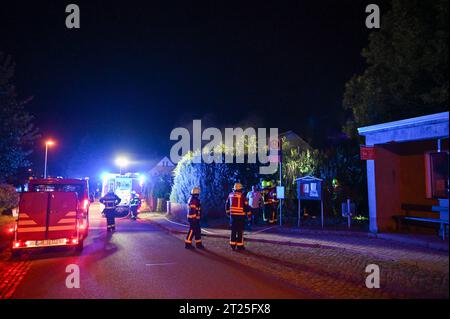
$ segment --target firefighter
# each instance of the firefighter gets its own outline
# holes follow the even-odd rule
[[[270,182],[264,181],[262,181],[262,191],[261,196],[262,194],[263,212],[263,221],[266,222],[268,221],[270,214],[269,189],[268,185],[269,187]]]
[[[277,197],[276,187],[274,186],[275,184],[276,183],[272,182],[270,184],[270,190],[269,188],[267,199],[268,197],[268,202],[270,215],[269,224],[273,224],[277,223],[278,219],[277,218],[277,213],[279,201]]]
[[[134,220],[138,219],[137,218],[139,208],[141,205],[141,201],[139,197],[135,191],[133,191],[131,192],[130,205],[131,219]]]
[[[200,187],[194,187],[191,192],[191,195],[188,201],[188,210],[187,217],[190,227],[185,240],[185,249],[193,249],[192,243],[194,237],[195,241],[196,248],[204,249],[201,238],[200,216],[201,212],[201,205],[199,197],[200,193]]]
[[[231,230],[230,245],[232,249],[245,250],[243,233],[246,220],[246,216],[251,220],[251,215],[246,196],[244,196],[243,191],[243,186],[239,183],[235,183],[233,190],[229,195],[226,202],[226,212],[230,219],[231,226]]]
[[[116,209],[117,205],[121,202],[121,199],[115,194],[113,190],[110,190],[106,195],[99,200],[104,206],[105,204],[105,208],[103,212],[106,217],[107,221],[107,231],[114,231],[115,229],[115,219]]]

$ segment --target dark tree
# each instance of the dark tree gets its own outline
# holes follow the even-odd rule
[[[449,4],[448,0],[435,0],[431,1],[415,0],[392,0],[392,8],[382,18],[380,29],[371,33],[368,46],[362,53],[368,66],[363,74],[354,76],[346,85],[343,103],[344,109],[349,110],[350,116],[344,128],[348,135],[355,136],[357,127],[444,111],[448,110],[448,91],[449,87],[448,68],[448,53],[449,29],[448,14]]]
[[[32,122],[33,118],[25,109],[25,104],[32,99],[22,101],[18,101],[14,85],[11,82],[13,78],[15,70],[15,64],[11,57],[0,52],[0,182],[6,180],[10,177],[16,175],[18,171],[30,165],[28,157],[32,151],[32,143],[38,137],[37,131]]]

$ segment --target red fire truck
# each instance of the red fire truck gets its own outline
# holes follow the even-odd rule
[[[21,194],[18,218],[13,230],[14,238],[12,244],[13,254],[25,249],[55,246],[69,246],[76,247],[80,252],[83,248],[83,243],[88,234],[89,226],[89,207],[90,203],[89,198],[88,181],[79,179],[35,179],[30,181],[29,186],[29,191]]]

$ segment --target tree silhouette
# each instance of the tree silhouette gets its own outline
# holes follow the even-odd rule
[[[439,112],[448,110],[448,92],[449,88],[448,67],[448,57],[449,25],[448,16],[449,2],[445,0],[424,1],[420,0],[392,0],[392,9],[382,17],[380,29],[371,33],[368,47],[363,50],[362,54],[366,61],[368,66],[363,74],[354,76],[346,85],[343,103],[343,108],[349,111],[350,116],[344,127],[345,132],[350,136],[356,136],[356,128],[362,126]]]
[[[11,82],[15,72],[15,64],[11,57],[0,52],[0,182],[6,180],[10,177],[16,175],[20,169],[30,166],[28,158],[32,151],[31,147],[36,138],[38,138],[37,130],[32,123],[33,117],[25,109],[24,105],[32,99],[30,98],[23,101],[18,101],[14,85]]]

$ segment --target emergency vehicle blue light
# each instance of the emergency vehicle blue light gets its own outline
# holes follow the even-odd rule
[[[101,179],[103,180],[107,179],[110,175],[111,174],[107,172],[103,172],[101,175]]]

